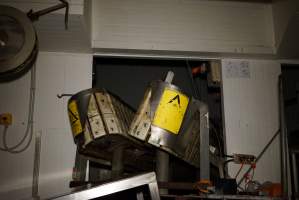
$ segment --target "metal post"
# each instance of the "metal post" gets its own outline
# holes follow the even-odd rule
[[[210,157],[209,146],[209,123],[208,108],[205,104],[202,106],[200,106],[200,152],[200,179],[201,181],[206,180],[210,181],[210,160],[209,155]]]
[[[34,161],[33,177],[32,184],[32,198],[35,199],[40,199],[39,196],[39,177],[40,165],[40,161],[41,143],[41,134],[42,133],[38,132],[35,138],[35,144]]]
[[[281,129],[280,133],[281,147],[281,180],[283,191],[283,195],[286,196],[288,195],[288,182],[287,163],[287,155],[286,150],[287,152],[286,145],[286,130],[284,112],[284,106],[283,93],[283,89],[282,76],[280,76],[279,79],[279,97],[280,115],[280,123]]]
[[[280,131],[279,129],[272,137],[263,149],[259,154],[256,159],[255,162],[257,163],[262,157],[266,151],[270,146],[273,142],[275,138],[279,135]],[[245,178],[245,176],[244,176],[239,180],[238,185],[239,187]],[[251,166],[246,172],[245,174],[249,174],[252,169]]]
[[[142,192],[137,192],[136,195],[136,199],[139,200],[144,200],[144,197]]]
[[[158,188],[158,185],[156,181],[155,181],[153,182],[152,182],[148,184],[150,192],[151,199],[154,200],[160,200],[160,196]]]
[[[86,179],[87,162],[87,160],[84,156],[80,155],[78,148],[77,149],[75,159],[75,165],[74,163],[73,173],[72,177],[73,181],[83,181],[83,183]]]
[[[293,175],[294,189],[294,195],[298,195],[299,191],[298,178],[297,168],[296,157],[296,152],[292,152],[291,156],[292,158],[292,167],[293,173],[292,177]]]
[[[113,151],[112,166],[112,178],[116,178],[120,176],[123,172],[123,167],[124,169],[123,162],[123,154],[124,148],[125,147],[121,146],[117,148]]]
[[[168,153],[165,152],[161,150],[157,150],[156,157],[156,168],[157,180],[160,182],[168,182],[169,178],[169,157]],[[168,192],[168,190],[166,189],[160,189],[160,194],[167,194]]]
[[[157,150],[156,153],[156,166],[157,180],[160,182],[168,182],[169,180],[169,154],[161,150]],[[167,75],[165,79],[165,82],[170,83],[172,82],[174,75],[175,74],[171,71],[168,71]],[[166,189],[161,189],[160,192],[162,194],[168,194],[168,190]]]

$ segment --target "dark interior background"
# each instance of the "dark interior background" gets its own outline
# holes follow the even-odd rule
[[[126,103],[136,110],[141,102],[147,87],[152,80],[163,80],[169,70],[173,71],[175,75],[172,83],[176,85],[189,95],[194,95],[194,90],[192,86],[190,75],[187,68],[188,64],[192,68],[203,65],[204,64],[209,67],[209,61],[199,60],[186,61],[186,60],[145,59],[127,58],[94,57],[93,70],[93,87],[100,88],[104,88],[115,95],[116,95]],[[194,77],[194,82],[199,92],[198,99],[208,104],[209,108],[210,125],[210,127],[211,144],[218,148],[223,152],[222,110],[220,85],[216,86],[209,86],[208,81],[207,74]],[[193,168],[181,161],[174,158],[171,158],[169,174],[174,174],[171,179],[174,181],[193,181],[196,179],[197,173]]]
[[[153,80],[165,79],[164,78],[169,70],[173,71],[175,74],[174,78],[173,83],[183,89],[188,95],[192,95],[191,85],[188,74],[185,61],[156,60],[140,59],[120,59],[99,58],[95,59],[94,70],[93,87],[103,87],[109,91],[117,95],[127,103],[137,110],[138,106],[142,99],[145,91],[149,83]]]
[[[190,77],[188,73],[186,60],[144,59],[126,58],[95,57],[93,67],[93,87],[104,88],[116,95],[136,110],[143,97],[145,91],[149,83],[154,80],[164,79],[169,69],[175,73],[173,83],[182,89],[186,94],[194,96]],[[222,111],[221,102],[220,87],[208,87],[207,76],[198,76],[194,78],[194,82],[197,86],[199,93],[199,97],[198,99],[208,104],[211,119],[217,126],[222,127]],[[196,61],[188,61],[190,68],[199,66],[203,63],[209,65],[209,61],[200,60]]]
[[[299,150],[299,65],[282,65],[283,90],[284,101],[285,109],[285,115],[287,130],[289,146],[290,151],[291,150]],[[296,156],[297,166],[299,166],[299,158],[298,153]],[[297,178],[299,179],[299,173]]]
[[[283,89],[285,105],[285,112],[286,120],[288,135],[294,139],[290,141],[290,145],[297,144],[299,148],[299,65],[283,65],[282,67],[283,83]]]

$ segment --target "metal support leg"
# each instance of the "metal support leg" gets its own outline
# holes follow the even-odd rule
[[[136,199],[139,200],[144,200],[144,197],[142,192],[138,192],[136,195]]]
[[[148,184],[150,192],[151,198],[153,200],[160,200],[159,189],[158,191],[158,186],[157,182],[152,182]]]
[[[169,179],[169,157],[168,153],[165,152],[160,150],[157,150],[156,153],[156,166],[157,180],[161,182],[167,182]],[[166,83],[171,83],[174,77],[174,73],[172,71],[168,71],[165,80]],[[161,189],[160,192],[162,194],[167,194],[169,190],[165,189]]]
[[[294,152],[293,151],[291,155],[292,161],[292,167],[293,173],[294,189],[294,193],[295,195],[299,195],[298,193],[299,193],[298,177],[298,173],[297,169],[298,171],[296,160],[296,153]]]
[[[165,152],[160,150],[157,150],[156,155],[157,160],[156,163],[156,168],[157,180],[160,182],[168,182],[169,178],[169,157],[168,153]],[[163,194],[167,194],[168,192],[168,190],[166,189],[160,189],[160,193]]]
[[[279,97],[280,117],[280,126],[281,132],[280,132],[281,152],[281,180],[283,192],[283,196],[288,196],[288,182],[287,163],[287,152],[288,150],[286,145],[287,145],[286,139],[287,140],[286,134],[285,115],[284,108],[283,91],[283,87],[282,78],[280,75],[279,80]]]
[[[40,199],[39,196],[39,179],[40,165],[40,161],[41,143],[41,134],[42,133],[38,132],[35,138],[35,144],[34,161],[33,177],[32,184],[32,195],[33,199]]]
[[[123,167],[124,169],[123,162],[123,155],[124,147],[118,147],[118,148],[114,150],[113,154],[112,163],[112,178],[116,178],[120,176],[123,172]]]
[[[75,161],[75,165],[73,171],[73,180],[76,181],[85,181],[86,177],[87,160],[87,159],[80,155],[77,149],[76,154]]]
[[[200,179],[203,180],[210,180],[210,168],[209,149],[209,127],[208,110],[207,106],[201,106],[200,115],[201,115],[200,126],[200,132],[201,130],[200,137]]]

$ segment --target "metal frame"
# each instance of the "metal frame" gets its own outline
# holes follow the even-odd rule
[[[48,199],[51,200],[74,200],[78,199],[83,200],[88,200],[104,196],[134,188],[145,185],[148,185],[151,197],[151,199],[156,200],[160,200],[159,192],[155,173],[153,172],[152,172],[144,174],[112,182],[86,189],[80,191],[76,191],[70,194],[68,194],[61,196]],[[138,195],[140,196],[139,192]]]
[[[292,174],[294,187],[293,187],[294,189],[293,194],[297,197],[298,194],[299,196],[298,181],[298,170],[297,165],[296,154],[299,154],[299,150],[295,151],[297,150],[291,150],[291,156],[292,162],[291,160],[292,166],[292,168],[293,174]]]
[[[198,103],[202,105],[199,106],[200,112],[200,145],[200,180],[210,180],[210,161],[209,138],[209,122],[208,109],[207,105],[204,104],[200,102]]]
[[[279,83],[278,87],[279,91],[279,101],[280,121],[280,142],[281,148],[281,176],[282,190],[283,196],[287,197],[288,195],[288,149],[287,134],[285,117],[285,113],[283,93],[283,78],[281,74],[279,77]]]
[[[208,199],[231,200],[282,200],[282,198],[276,197],[258,196],[240,195],[222,195],[213,194],[209,195],[198,195],[200,196],[194,195],[179,196],[173,195],[163,195],[161,196],[168,199],[183,200],[203,199]]]

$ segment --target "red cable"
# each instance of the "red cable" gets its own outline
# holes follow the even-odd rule
[[[240,168],[235,177],[235,180],[237,178],[241,171],[244,165],[243,163],[242,163]]]
[[[256,171],[254,171],[256,167],[256,164],[255,163],[251,165],[252,171],[251,181],[253,181],[254,176],[254,172]]]

